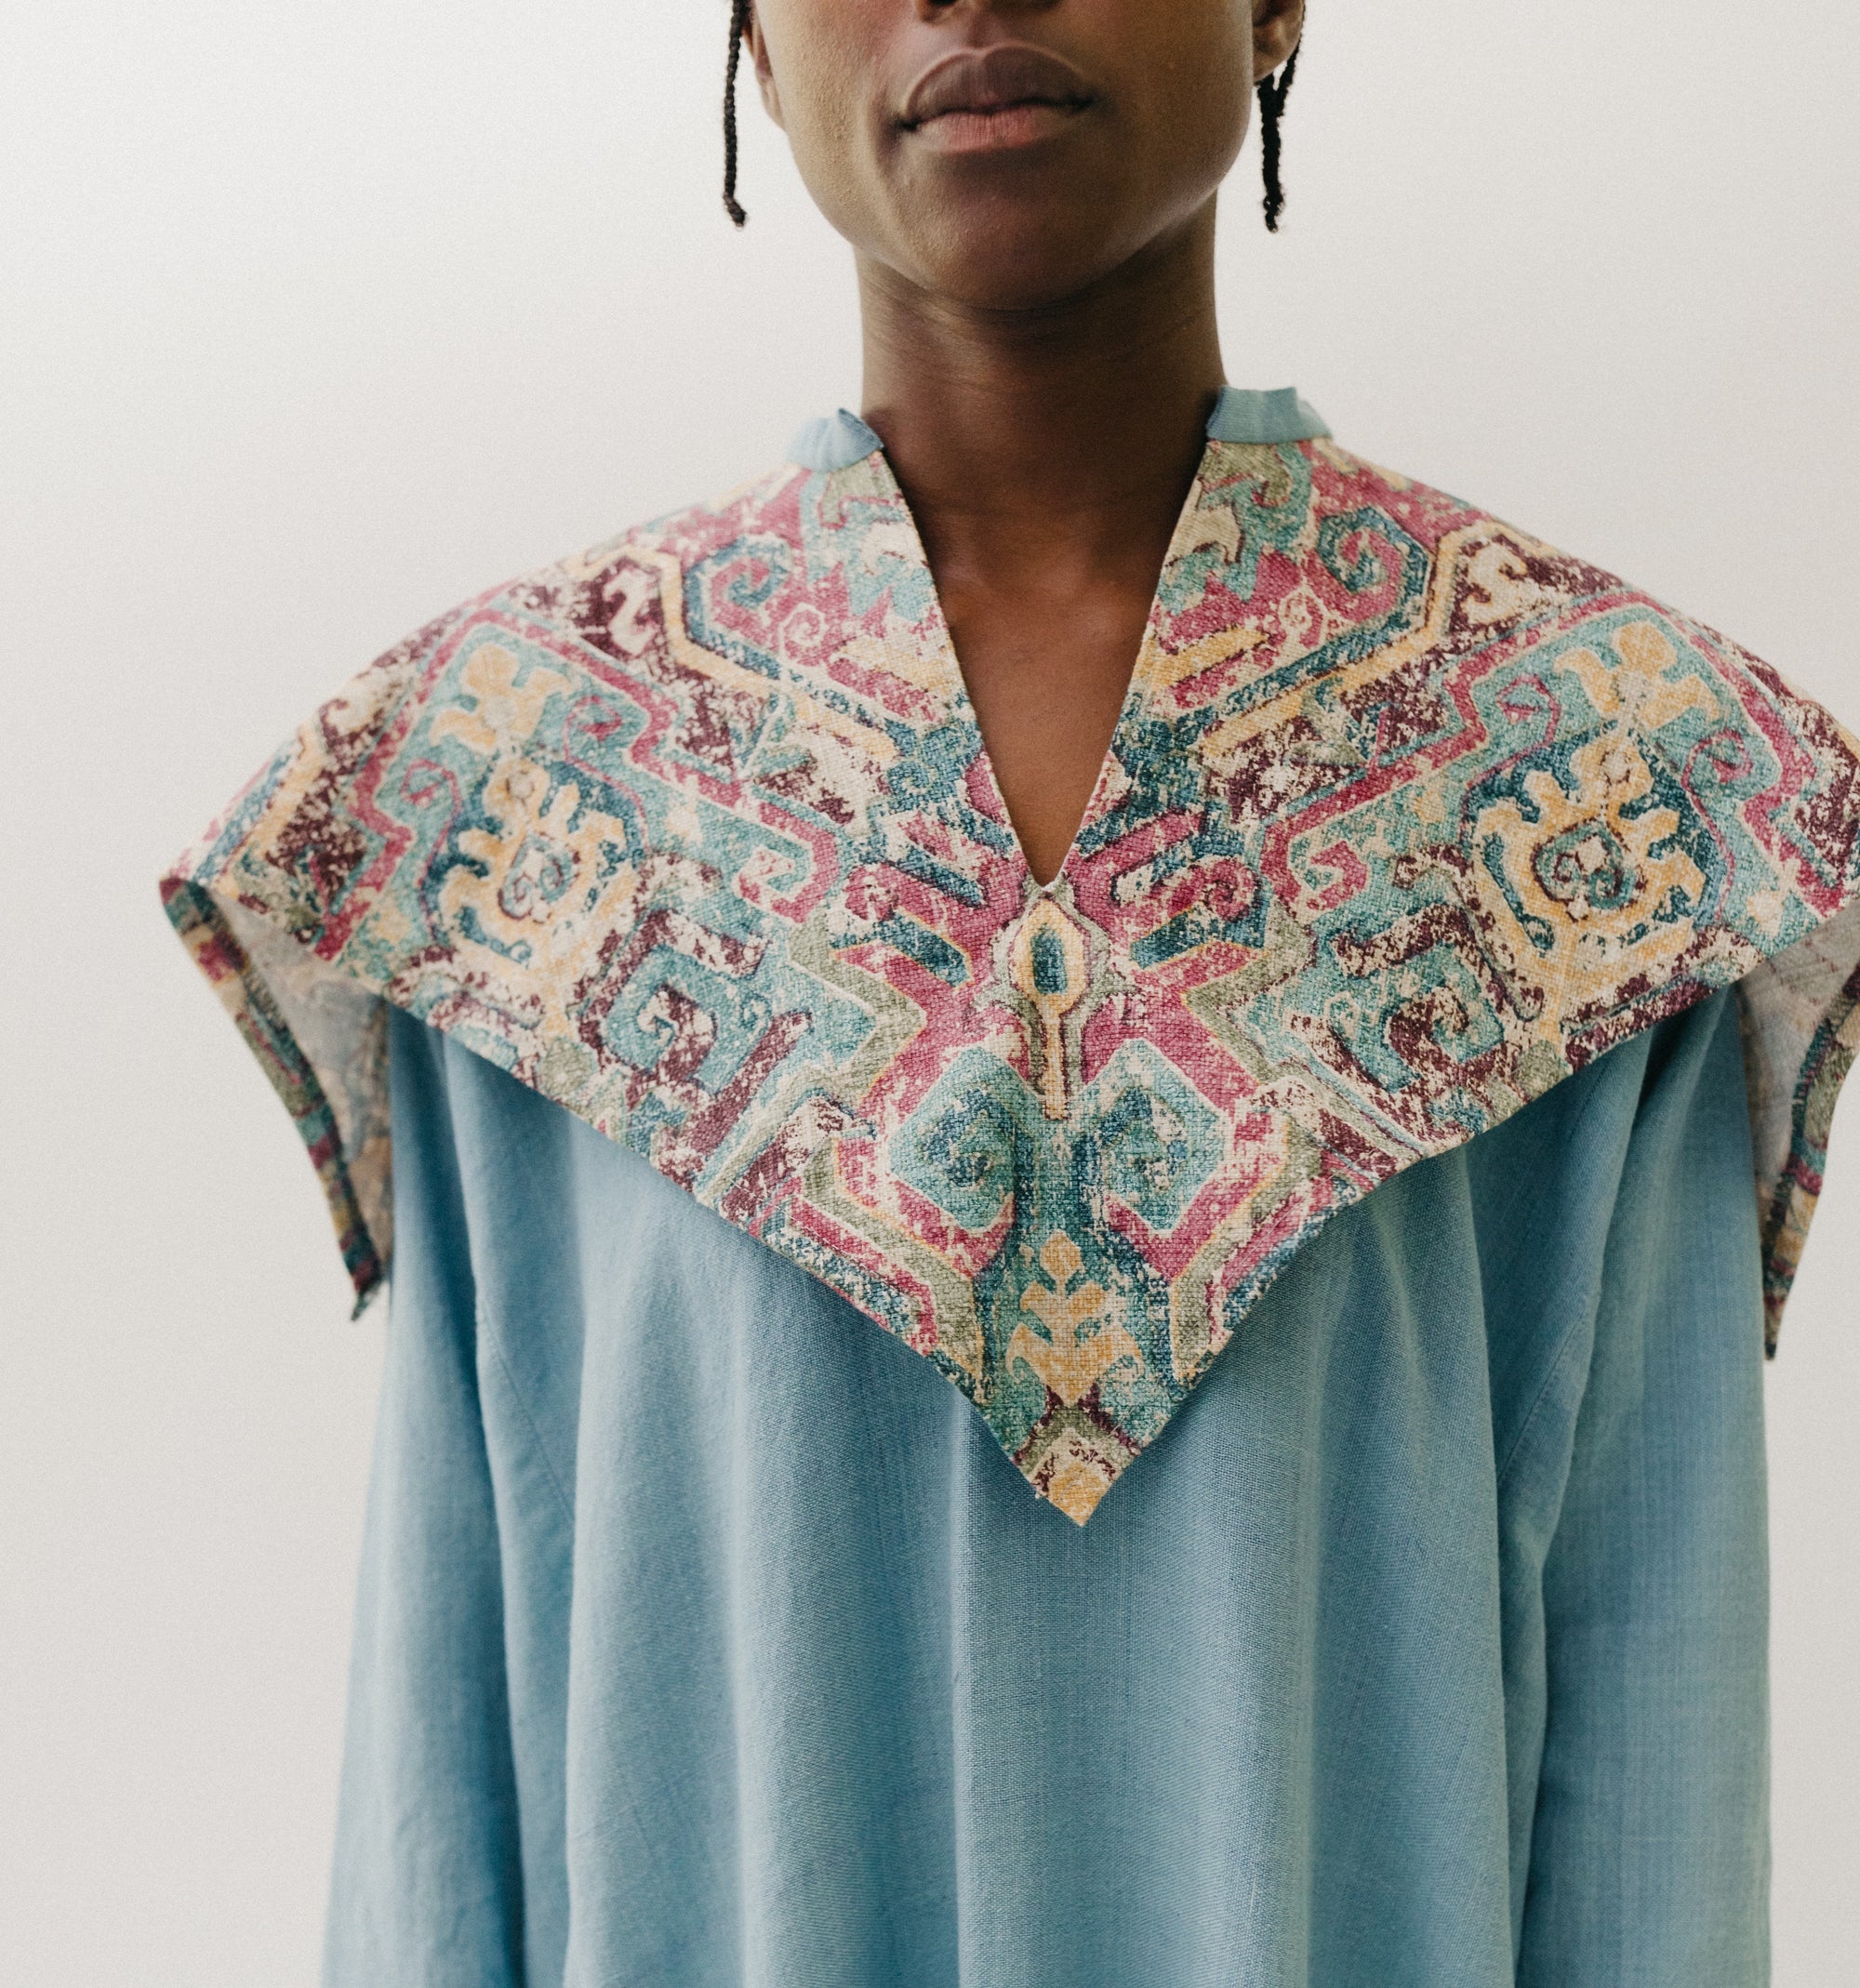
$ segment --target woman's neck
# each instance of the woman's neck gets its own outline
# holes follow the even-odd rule
[[[1050,305],[1011,311],[971,308],[931,296],[884,267],[861,259],[860,279],[865,363],[864,416],[878,432],[934,552],[965,569],[992,568],[1003,580],[1028,556],[1134,563],[1151,581],[1203,444],[1204,423],[1224,378],[1216,316],[1214,280],[1214,202],[1181,227],[1080,295]]]
[[[1106,760],[1176,522],[1205,447],[1204,424],[1224,379],[1213,306],[1213,202],[1184,229],[1081,296],[1039,310],[980,311],[929,298],[877,266],[861,267],[866,359],[865,416],[880,436],[918,524],[992,773],[1035,880],[1043,883],[1059,871]]]

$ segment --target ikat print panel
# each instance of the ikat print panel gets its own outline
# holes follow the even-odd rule
[[[1860,762],[1842,727],[1734,644],[1450,497],[1372,467],[1322,438],[1269,444],[1211,441],[1177,526],[1112,746],[1064,868],[1044,889],[1029,873],[987,760],[912,519],[881,450],[832,470],[793,468],[495,591],[432,624],[357,679],[292,738],[163,885],[170,915],[287,1101],[323,1178],[359,1296],[385,1274],[392,1225],[380,1003],[393,1002],[516,1074],[846,1297],[963,1389],[1032,1487],[1081,1523],[1194,1386],[1274,1277],[1325,1220],[1397,1172],[1492,1127],[1596,1055],[1728,982],[1741,981],[1772,1333],[1818,1194],[1830,1106],[1860,1033]]]

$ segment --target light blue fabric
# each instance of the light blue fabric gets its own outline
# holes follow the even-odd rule
[[[906,1346],[586,1125],[434,1032],[391,1017],[398,1235],[387,1369],[366,1538],[327,1959],[331,1988],[644,1983],[1011,1988],[1746,1988],[1767,1979],[1766,1557],[1758,1255],[1736,1014],[1725,992],[1603,1056],[1493,1133],[1385,1184],[1307,1246],[1173,1422],[1083,1530],[1031,1495],[967,1403]]]
[[[880,437],[861,417],[842,407],[831,417],[816,417],[804,425],[790,444],[789,458],[802,468],[820,472],[848,468],[884,446]]]
[[[1273,390],[1245,390],[1225,385],[1206,425],[1206,433],[1214,440],[1237,444],[1280,444],[1329,436],[1331,431],[1321,416],[1290,387]]]
[[[1321,416],[1292,389],[1248,390],[1227,386],[1223,386],[1204,429],[1210,439],[1229,443],[1277,444],[1328,436],[1331,431]],[[860,417],[842,407],[831,417],[817,417],[804,424],[790,444],[789,459],[804,469],[828,472],[851,466],[884,446],[881,438]]]

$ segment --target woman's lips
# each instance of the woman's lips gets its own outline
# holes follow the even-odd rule
[[[1083,73],[1064,59],[1030,45],[1011,43],[954,50],[931,64],[912,82],[898,117],[899,126],[940,152],[968,152],[1024,145],[1060,130],[1095,100],[1095,92]]]

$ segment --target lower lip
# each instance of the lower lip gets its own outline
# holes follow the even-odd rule
[[[910,128],[910,135],[928,148],[945,153],[968,153],[1015,149],[1040,142],[1071,126],[1084,106],[1027,103],[984,112],[955,112],[943,113]]]

